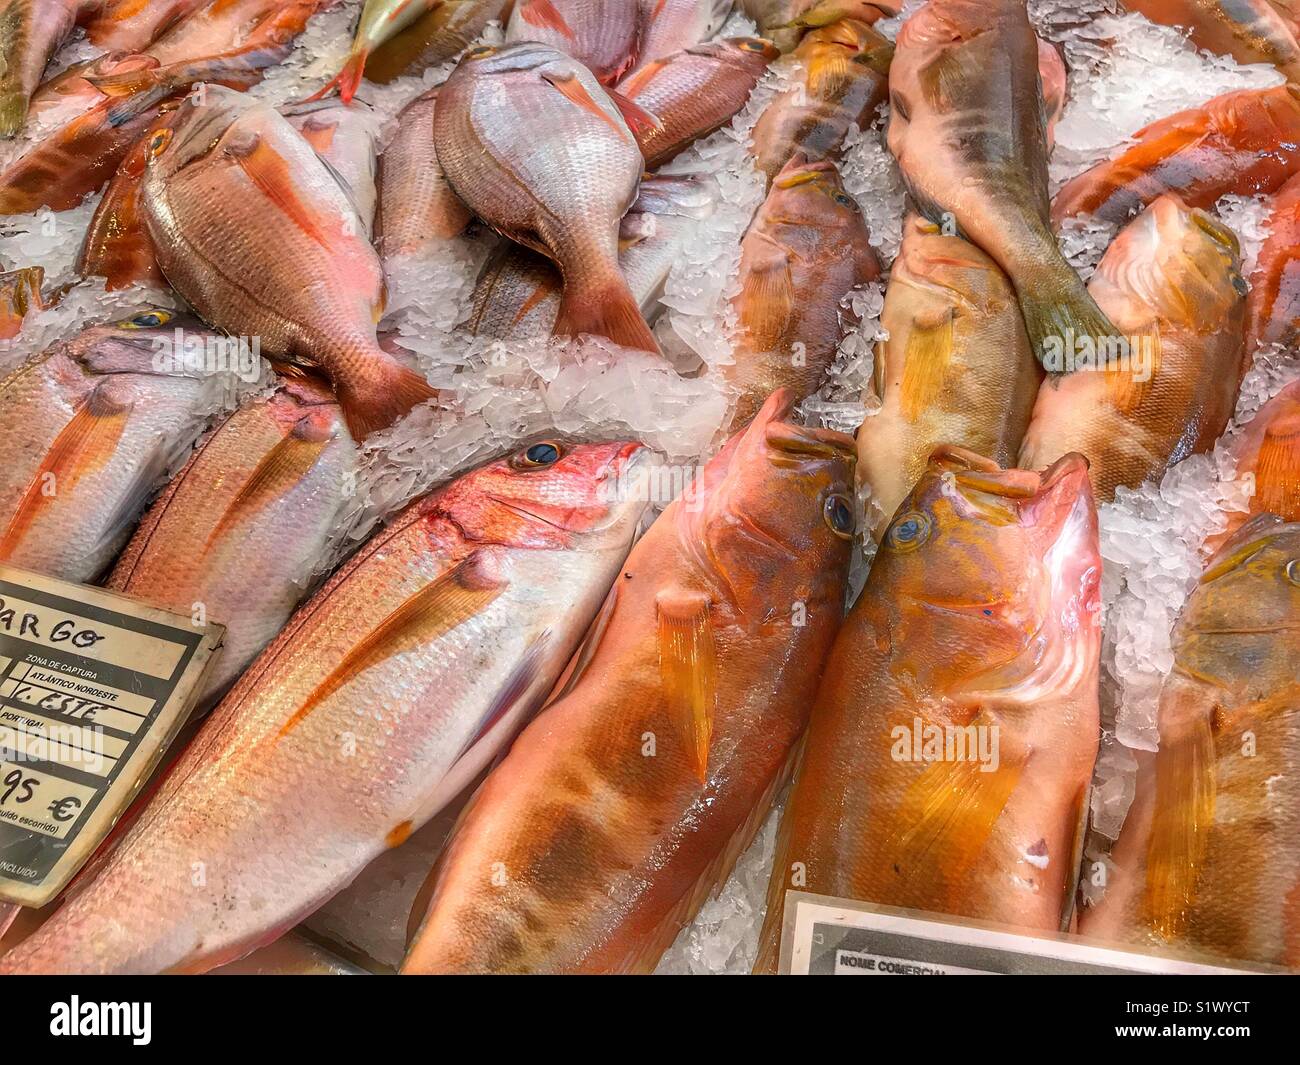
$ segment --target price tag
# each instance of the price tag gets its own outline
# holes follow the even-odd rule
[[[54,897],[93,853],[154,768],[187,716],[225,630],[218,624],[195,625],[187,618],[100,589],[61,581],[0,564],[0,899],[38,907]]]

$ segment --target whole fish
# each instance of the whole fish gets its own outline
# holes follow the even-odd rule
[[[640,27],[638,0],[516,0],[506,27],[506,43],[535,42],[547,45],[576,59],[589,69],[603,85],[613,85],[629,70],[635,61]]]
[[[353,44],[342,70],[310,99],[318,99],[337,89],[345,104],[353,99],[365,72],[369,56],[379,47],[439,7],[444,0],[365,0]]]
[[[106,50],[143,51],[156,39],[191,14],[207,6],[211,0],[100,0],[96,12],[86,25],[87,36],[95,45]]]
[[[410,505],[305,604],[210,717],[148,806],[105,860],[98,874],[29,939],[0,959],[0,971],[108,973],[197,972],[219,967],[271,941],[349,883],[371,859],[406,839],[494,757],[554,683],[594,617],[626,557],[647,494],[634,483],[643,448],[630,442],[564,446],[539,441],[512,457],[490,463]],[[193,886],[192,862],[203,861],[204,886]]]
[[[713,197],[695,176],[650,175],[643,179],[636,202],[621,222],[619,262],[646,320],[653,318],[669,272],[698,226],[698,221],[712,213]],[[562,279],[553,262],[528,249],[506,242],[499,246],[482,267],[471,301],[471,310],[461,327],[472,335],[502,338],[549,336],[559,308]]]
[[[731,300],[738,324],[732,346],[733,362],[720,368],[724,379],[738,397],[731,422],[733,431],[753,417],[769,393],[778,387],[789,389],[798,401],[819,389],[842,341],[855,322],[843,302],[853,288],[880,277],[880,263],[869,241],[869,231],[857,202],[845,191],[835,164],[828,161],[808,162],[798,154],[781,171],[742,239],[738,294]]]
[[[771,42],[758,38],[733,38],[697,45],[639,68],[619,85],[618,91],[659,121],[636,136],[649,170],[666,163],[699,139],[729,122],[740,111],[770,62],[780,56]]]
[[[1232,57],[1242,64],[1272,63],[1290,80],[1300,79],[1300,48],[1291,22],[1273,6],[1272,0],[1123,0],[1123,7],[1141,14],[1153,22],[1185,29],[1196,47]]]
[[[523,733],[473,797],[433,874],[429,903],[412,914],[419,925],[402,970],[408,973],[484,972],[607,973],[648,971],[730,870],[785,778],[823,661],[841,621],[853,527],[851,439],[840,434],[787,423],[793,397],[775,394],[751,425],[707,465],[700,484],[664,511],[629,557],[610,599],[607,617],[569,687]]]
[[[417,75],[458,55],[482,35],[490,21],[506,21],[514,0],[444,0],[408,28],[375,49],[365,66],[365,79],[385,85],[400,76]]]
[[[1276,344],[1293,349],[1300,341],[1300,208],[1300,177],[1292,177],[1275,193],[1268,204],[1267,235],[1259,251],[1247,299],[1247,353],[1253,357],[1259,347]]]
[[[1091,214],[1101,221],[1119,224],[1164,193],[1174,192],[1190,207],[1209,209],[1225,194],[1249,196],[1273,192],[1300,170],[1300,88],[1289,84],[1267,89],[1246,89],[1218,96],[1198,108],[1180,112],[1146,126],[1132,136],[1135,143],[1110,160],[1098,164],[1065,184],[1053,199],[1052,218],[1055,226],[1079,214]]]
[[[864,22],[847,18],[806,34],[793,53],[800,63],[800,81],[768,104],[754,127],[752,148],[758,169],[767,175],[769,183],[794,155],[801,152],[811,161],[836,157],[851,126],[868,127],[888,92],[888,74],[894,45]]]
[[[659,350],[618,266],[619,222],[635,199],[644,159],[620,110],[580,62],[543,44],[523,43],[500,48],[482,47],[468,52],[440,90],[434,118],[435,145],[441,166],[457,194],[478,217],[501,233],[554,259],[565,279],[555,330],[557,336],[599,335],[622,345],[654,352]]]
[[[151,508],[105,582],[108,588],[189,616],[200,603],[206,617],[226,625],[222,654],[206,679],[198,702],[207,706],[236,680],[247,665],[279,632],[302,597],[339,518],[357,463],[357,448],[345,430],[337,403],[326,388],[312,378],[286,377],[274,393],[258,399],[232,414],[200,443],[193,456]]]
[[[158,118],[160,106],[168,99],[169,90],[155,86],[128,97],[119,98],[107,95],[93,84],[92,77],[138,72],[157,65],[152,57],[111,55],[70,70],[43,86],[33,98],[29,125],[47,131],[26,143],[24,150],[0,172],[0,215],[33,213],[44,205],[55,211],[69,210],[110,180],[130,148]]]
[[[1174,664],[1159,697],[1159,751],[1144,757],[1133,802],[1111,856],[1113,864],[1101,904],[1080,913],[1081,935],[1150,946],[1179,946],[1231,960],[1300,967],[1300,941],[1297,937],[1296,885],[1300,872],[1300,830],[1295,816],[1300,759],[1300,524],[1285,524],[1274,515],[1260,515],[1238,532],[1212,559],[1183,610],[1173,637]]]
[[[337,100],[323,100],[315,102],[296,104],[281,108],[281,112],[311,146],[345,187],[357,216],[363,224],[363,232],[369,238],[373,229],[378,199],[376,154],[377,156],[380,125],[369,106],[358,100],[350,107]]]
[[[230,335],[259,338],[263,355],[318,365],[333,383],[353,438],[360,442],[371,432],[389,425],[435,393],[423,376],[403,366],[377,344],[375,325],[382,303],[382,271],[348,191],[282,114],[244,94],[210,85],[201,100],[187,99],[172,126],[153,135],[143,190],[145,216],[160,267],[170,283],[204,319]]]
[[[1039,43],[1029,23],[1023,0],[928,0],[900,29],[890,73],[891,108],[887,140],[919,209],[934,223],[955,223],[963,234],[996,261],[1014,285],[1032,347],[1040,359],[1046,342],[1066,335],[1110,337],[1116,330],[1096,306],[1074,269],[1066,262],[1049,227],[1045,107],[1039,79]]]
[[[87,582],[96,578],[115,557],[168,467],[187,451],[220,401],[218,378],[156,365],[161,341],[169,341],[177,328],[199,337],[212,337],[195,322],[158,310],[147,310],[115,324],[90,327],[69,341],[54,346],[8,374],[0,384],[0,451],[7,474],[0,490],[0,560],[67,580]]]
[[[461,234],[471,221],[471,213],[452,188],[441,168],[434,144],[434,120],[438,91],[436,87],[414,99],[399,115],[397,132],[379,159],[380,196],[377,247],[385,265],[396,258],[424,253]]]
[[[76,24],[96,8],[101,0],[0,0],[0,138],[12,138],[23,128],[30,100],[39,85],[48,62]]]
[[[878,409],[867,417],[857,435],[859,482],[870,489],[869,522],[876,539],[924,472],[934,450],[945,442],[962,446],[1005,466],[1014,465],[1043,375],[1030,347],[1011,284],[999,267],[974,245],[913,214],[905,221],[902,246],[892,265],[880,323],[889,337],[876,346],[874,396]]]
[[[774,969],[787,888],[1046,931],[1057,931],[1072,909],[1089,785],[1098,746],[1100,559],[1096,514],[1084,459],[1073,454],[1043,472],[1007,469],[961,448],[941,448],[896,515],[824,668],[799,769],[782,816],[756,972]]]
[[[1234,234],[1202,211],[1187,209],[1174,195],[1157,199],[1112,242],[1088,287],[1119,330],[1114,344],[1065,353],[1077,357],[1080,367],[1062,375],[1057,366],[1040,389],[1020,454],[1020,465],[1036,468],[1074,451],[1089,458],[1098,502],[1110,502],[1118,486],[1134,488],[1193,453],[1208,450],[1227,427],[1243,372],[1245,283],[1240,274],[1239,246]]]
[[[0,341],[9,341],[18,336],[29,313],[44,309],[45,305],[42,292],[44,281],[44,268],[37,266],[0,273]]]
[[[630,73],[677,53],[691,48],[713,37],[724,24],[734,5],[734,0],[638,0],[640,33],[636,59]]]

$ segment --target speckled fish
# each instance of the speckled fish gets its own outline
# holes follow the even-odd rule
[[[1118,327],[1114,343],[1072,351],[1081,366],[1070,373],[1052,372],[1040,390],[1020,455],[1020,465],[1039,467],[1075,450],[1088,457],[1098,502],[1109,502],[1120,485],[1134,488],[1194,452],[1209,450],[1228,425],[1243,372],[1243,333],[1246,285],[1240,274],[1239,246],[1233,233],[1202,211],[1186,209],[1176,196],[1161,197],[1119,234],[1106,252],[1088,288]]]
[[[728,123],[741,109],[769,64],[780,55],[771,43],[759,38],[731,38],[698,45],[643,66],[619,84],[619,91],[659,122],[636,134],[649,170],[663,165],[700,138]]]
[[[207,618],[226,625],[222,654],[206,678],[200,702],[206,705],[226,690],[281,629],[303,595],[336,525],[357,465],[357,449],[345,430],[337,403],[324,385],[309,377],[287,377],[272,395],[258,398],[229,416],[206,438],[149,511],[107,579],[107,587],[189,616],[200,603]]]
[[[76,207],[86,196],[108,182],[127,153],[147,128],[157,120],[160,106],[170,94],[157,86],[125,98],[114,98],[97,89],[90,79],[102,74],[135,73],[157,65],[152,57],[111,55],[74,68],[43,86],[33,98],[28,133],[39,133],[0,174],[0,215],[33,213],[44,205],[58,212]]]
[[[713,210],[713,197],[695,176],[651,175],[642,180],[637,200],[620,224],[620,265],[646,320],[652,320],[669,273],[701,221]],[[460,326],[472,335],[502,338],[549,336],[559,308],[562,279],[553,262],[519,245],[502,243],[483,265],[471,301],[471,312]]]
[[[720,29],[734,6],[734,0],[637,0],[639,7],[640,33],[636,59],[631,72],[685,50],[712,38]]]
[[[342,70],[312,98],[321,98],[337,88],[340,96],[346,104],[352,100],[362,80],[371,53],[441,5],[443,0],[365,0],[353,44]]]
[[[1123,0],[1123,7],[1141,14],[1153,22],[1184,29],[1196,47],[1235,58],[1240,64],[1269,63],[1275,66],[1291,81],[1300,79],[1300,49],[1291,22],[1273,6],[1272,0]]]
[[[1081,913],[1079,933],[1106,940],[1161,947],[1174,946],[1237,961],[1300,967],[1300,918],[1296,889],[1300,872],[1300,665],[1300,524],[1285,524],[1273,515],[1261,515],[1245,527],[1211,560],[1183,610],[1173,637],[1174,664],[1159,698],[1159,751],[1143,757],[1135,796],[1114,849],[1102,903]]]
[[[738,394],[731,423],[734,431],[754,415],[770,392],[779,387],[789,389],[798,401],[818,390],[842,340],[854,323],[851,310],[843,305],[845,298],[856,287],[880,277],[880,263],[869,242],[869,232],[857,202],[844,190],[836,165],[828,161],[808,162],[798,155],[781,171],[742,239],[738,294],[732,300],[738,323],[732,346],[733,363],[719,368],[730,389]]]
[[[412,914],[418,927],[402,970],[408,973],[616,973],[649,971],[710,894],[720,886],[783,783],[826,652],[841,621],[853,527],[851,439],[840,434],[787,423],[793,397],[775,394],[751,425],[707,465],[701,484],[666,509],[630,555],[612,594],[608,616],[570,686],[522,734],[471,800],[433,875],[428,904]]]
[[[350,107],[335,99],[283,106],[281,112],[312,147],[345,188],[367,237],[372,233],[378,198],[376,158],[381,125],[369,105],[357,100]]]
[[[33,310],[43,310],[45,305],[42,293],[44,278],[44,268],[37,266],[0,273],[0,341],[9,341],[18,336],[26,318]]]
[[[756,972],[774,969],[787,888],[1046,931],[1057,931],[1072,910],[1090,781],[1099,744],[1100,562],[1096,514],[1084,459],[1071,455],[1042,473],[1008,469],[960,448],[940,449],[888,528],[862,594],[850,612],[824,668],[799,769],[783,812]]]
[[[888,73],[894,45],[864,22],[846,19],[808,33],[795,50],[803,80],[768,104],[753,130],[753,150],[757,167],[771,180],[798,151],[811,160],[835,158],[851,125],[867,128],[888,93]]]
[[[1034,358],[1010,282],[994,262],[972,244],[913,214],[905,222],[901,250],[892,265],[880,323],[889,336],[876,347],[874,392],[867,405],[872,408],[857,435],[859,481],[871,491],[867,516],[876,539],[927,467],[931,453],[945,442],[962,446],[1007,467],[1015,464],[1043,374]]]
[[[378,47],[369,58],[365,67],[366,80],[385,85],[400,76],[417,75],[458,55],[482,35],[490,21],[506,22],[514,0],[443,0],[439,4],[404,31]]]
[[[557,336],[599,335],[622,345],[654,352],[659,350],[618,266],[619,222],[635,199],[644,159],[620,109],[581,63],[543,44],[523,43],[502,48],[482,47],[468,52],[440,90],[434,119],[435,145],[441,166],[457,194],[478,217],[505,235],[554,259],[565,278],[555,330]]]
[[[640,29],[640,14],[638,0],[516,0],[506,27],[506,43],[538,42],[568,54],[588,68],[602,84],[613,85],[629,70],[635,61]]]
[[[422,254],[459,235],[470,223],[472,214],[452,188],[441,168],[434,144],[434,120],[438,91],[436,86],[409,103],[398,116],[398,129],[379,160],[380,197],[377,246],[385,265],[395,258]]]
[[[142,51],[157,38],[189,15],[208,5],[211,0],[101,0],[93,17],[86,24],[87,37],[97,46],[107,50]]]
[[[355,440],[389,425],[435,394],[425,379],[380,348],[374,327],[382,305],[382,270],[347,189],[282,114],[245,94],[208,86],[202,100],[186,100],[173,124],[152,137],[143,194],[144,213],[160,267],[170,283],[204,319],[230,335],[259,338],[264,356],[317,365],[330,377]],[[254,292],[248,278],[259,279]]]
[[[23,128],[30,99],[40,83],[49,60],[77,23],[95,9],[101,0],[0,0],[0,138],[12,138]]]
[[[1225,194],[1249,196],[1273,192],[1300,170],[1300,88],[1289,84],[1268,89],[1248,89],[1217,96],[1199,108],[1182,111],[1144,127],[1133,135],[1134,143],[1112,159],[1097,165],[1063,185],[1052,202],[1052,219],[1057,226],[1076,215],[1091,214],[1105,223],[1120,224],[1162,194],[1173,191],[1190,207],[1209,209]]]
[[[0,383],[0,460],[7,473],[0,491],[0,560],[72,581],[92,581],[115,557],[168,467],[180,459],[203,430],[205,418],[219,408],[223,383],[216,378],[156,366],[160,340],[170,340],[176,327],[209,337],[193,319],[174,319],[165,311],[147,311],[119,323],[88,328],[70,341],[56,345],[8,374]]]
[[[644,448],[627,442],[581,445],[569,450],[548,441],[480,468],[409,506],[306,603],[215,711],[137,821],[108,856],[98,874],[32,936],[0,959],[0,972],[156,973],[205,971],[237,959],[279,936],[349,883],[375,857],[406,839],[491,761],[553,685],[595,616],[629,550],[647,493],[634,483]],[[193,862],[203,861],[204,885],[193,884]]]
[[[1247,300],[1247,351],[1252,357],[1259,347],[1276,344],[1293,349],[1300,341],[1300,176],[1286,182],[1268,202],[1267,235],[1259,250]]]
[[[931,0],[905,22],[898,36],[890,76],[891,108],[887,140],[919,209],[934,223],[955,222],[961,232],[1002,267],[1015,288],[1033,351],[1042,359],[1045,341],[1066,335],[1109,337],[1116,331],[1090,297],[1080,277],[1062,256],[1048,222],[1046,115],[1038,70],[1040,45],[1030,25],[1023,0]]]

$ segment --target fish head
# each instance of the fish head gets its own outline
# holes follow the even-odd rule
[[[151,175],[163,181],[194,163],[210,156],[248,114],[269,110],[254,97],[221,86],[204,85],[201,91],[191,95],[177,108],[167,126],[152,131],[147,146],[147,168]]]
[[[809,161],[803,153],[796,153],[777,175],[759,216],[758,223],[770,229],[780,229],[783,243],[796,238],[797,233],[806,233],[818,241],[835,238],[833,234],[861,230],[864,225],[861,209],[856,200],[845,190],[836,165],[828,160]]]
[[[852,18],[842,18],[807,33],[794,51],[805,66],[808,93],[818,99],[835,99],[850,82],[865,75],[886,78],[893,58],[894,46],[890,41],[865,22]]]
[[[842,602],[844,577],[858,523],[858,510],[853,489],[856,454],[852,439],[843,433],[801,426],[789,420],[796,400],[793,393],[783,388],[773,393],[748,425],[730,439],[673,505],[679,541],[697,564],[705,582],[721,590],[738,611],[754,618],[788,611],[792,603],[825,600]]]
[[[174,372],[175,361],[169,358],[180,349],[180,354],[216,335],[195,317],[164,308],[144,306],[116,321],[89,327],[67,342],[67,353],[87,373],[93,374]]]
[[[780,57],[780,51],[770,40],[760,37],[736,37],[703,42],[688,50],[695,54],[710,57],[746,70],[756,67],[760,70]]]
[[[1120,326],[1151,322],[1160,327],[1202,334],[1221,331],[1225,321],[1243,312],[1247,287],[1240,271],[1240,246],[1233,232],[1204,211],[1188,208],[1176,195],[1166,193],[1155,200],[1115,238],[1102,260],[1089,287],[1103,306],[1116,308],[1110,317]]]
[[[905,221],[903,242],[891,270],[891,286],[897,281],[901,283],[896,299],[907,297],[907,303],[937,304],[946,316],[952,306],[977,309],[984,313],[994,313],[1015,297],[1002,269],[981,250],[963,237],[944,233],[941,228],[918,213],[911,213]]]
[[[576,61],[554,48],[539,42],[522,41],[504,45],[481,45],[466,52],[445,84],[449,87],[460,82],[488,77],[498,77],[535,71],[550,64],[558,63],[565,67],[577,65]]]
[[[453,483],[432,499],[432,510],[450,516],[470,539],[527,547],[596,549],[607,546],[627,550],[649,500],[648,469],[650,452],[641,444],[627,441],[571,444],[555,438],[528,443],[510,456],[491,462]]]
[[[926,687],[951,699],[976,702],[996,697],[1030,703],[1047,691],[1080,684],[1094,670],[1099,639],[1101,563],[1096,512],[1085,458],[1070,453],[1042,472],[1005,468],[966,449],[946,445],[934,452],[924,473],[885,531],[870,579],[894,593],[898,623],[891,637],[901,657],[900,666]]]

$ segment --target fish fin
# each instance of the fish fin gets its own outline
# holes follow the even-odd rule
[[[757,257],[743,279],[743,294],[739,317],[739,325],[747,334],[754,350],[770,350],[779,345],[789,326],[796,301],[795,285],[791,270],[790,256],[787,249],[766,237],[768,253]]]
[[[576,337],[585,334],[605,337],[625,347],[659,353],[659,348],[623,276],[615,270],[605,283],[590,287],[581,287],[568,283],[564,286],[552,335]]]
[[[929,105],[939,111],[950,111],[959,106],[962,101],[970,99],[978,79],[983,77],[983,69],[968,58],[971,49],[956,47],[941,50],[933,60],[919,70],[919,82],[924,98]]]
[[[891,830],[887,844],[888,862],[908,886],[938,883],[957,885],[985,848],[994,827],[1019,780],[1027,755],[1009,758],[1004,751],[997,769],[986,773],[983,764],[973,759],[950,759],[930,763],[904,793],[892,815]],[[983,724],[986,715],[980,714],[971,724]]]
[[[628,132],[606,111],[600,106],[576,77],[571,74],[559,74],[543,73],[540,77],[555,88],[567,99],[583,110],[604,122],[626,142],[628,142]]]
[[[1062,262],[1061,268],[1073,278],[1075,291],[1062,291],[1060,286],[1046,286],[1042,289],[1016,290],[1033,352],[1049,373],[1061,373],[1064,367],[1054,366],[1047,354],[1053,341],[1062,346],[1066,337],[1082,337],[1105,338],[1117,335],[1117,330],[1096,304],[1068,265]]]
[[[904,417],[914,422],[933,402],[941,392],[953,352],[955,312],[950,308],[945,310],[938,321],[931,323],[914,322],[906,340],[900,398]]]
[[[114,400],[102,387],[96,387],[58,434],[36,471],[13,515],[0,543],[0,559],[10,557],[42,510],[57,493],[71,490],[82,477],[103,467],[110,459],[124,430],[131,406]]]
[[[576,40],[574,32],[551,0],[524,0],[519,10],[522,20],[535,27],[548,29],[560,34],[570,41]]]
[[[218,521],[204,545],[203,551],[209,551],[231,528],[246,516],[258,512],[302,482],[316,463],[332,438],[329,418],[323,426],[309,415],[299,420],[290,431],[264,455]]]
[[[253,184],[285,215],[301,230],[323,247],[331,247],[331,238],[298,195],[293,178],[284,160],[259,136],[255,136],[247,144],[227,147],[240,168]]]
[[[484,568],[484,555],[475,550],[406,600],[383,619],[353,647],[296,709],[280,730],[279,736],[286,736],[322,702],[359,675],[400,652],[403,646],[431,642],[482,612],[502,593],[506,585]]]
[[[1116,411],[1128,413],[1137,409],[1152,391],[1160,366],[1161,343],[1158,325],[1154,325],[1149,333],[1137,338],[1140,342],[1146,336],[1151,337],[1153,358],[1149,371],[1141,381],[1135,374],[1135,363],[1108,367],[1104,371],[1107,392]]]
[[[1255,475],[1256,489],[1255,508],[1278,515],[1288,521],[1300,521],[1300,419],[1291,418],[1268,426],[1260,446]]]
[[[545,705],[553,703],[569,694],[578,684],[595,655],[614,612],[618,596],[618,585],[614,584],[611,588],[576,652],[567,664],[546,700]]]
[[[621,92],[613,89],[607,89],[606,93],[620,113],[633,135],[638,139],[663,130],[663,125],[659,118],[634,102]]]
[[[378,381],[368,376],[364,386],[340,379],[334,382],[349,432],[355,441],[362,442],[373,432],[386,428],[408,414],[414,408],[438,396],[439,392],[418,372],[398,365],[384,352],[377,352],[376,359],[382,358],[378,365],[380,375]]]
[[[473,735],[464,745],[452,765],[457,766],[499,723],[519,707],[541,674],[547,650],[552,638],[548,628],[540,633],[527,649],[489,705]],[[444,780],[439,786],[449,798],[458,793],[466,782],[478,773],[486,764],[487,758],[477,758],[472,772],[460,775],[460,782],[452,790]],[[526,721],[538,707],[540,699],[532,698],[521,719],[517,714],[516,729]]]
[[[618,93],[628,99],[634,99],[667,65],[667,59],[659,59],[648,63],[632,74],[618,86]]]
[[[1081,787],[1075,805],[1074,829],[1068,854],[1062,908],[1061,931],[1068,931],[1076,909],[1080,876],[1082,869],[1089,817],[1092,788],[1091,781],[1087,781]]]
[[[11,139],[21,132],[25,124],[29,106],[29,100],[26,94],[19,92],[0,93],[0,139]]]
[[[1145,906],[1150,929],[1168,942],[1177,938],[1184,926],[1195,895],[1214,814],[1216,795],[1214,738],[1207,716],[1193,723],[1188,733],[1162,741],[1155,763],[1156,771],[1155,804],[1147,851]]]
[[[318,91],[305,98],[302,102],[309,103],[323,99],[336,89],[344,104],[350,104],[359,89],[369,55],[368,51],[360,50],[350,53],[339,73]]]
[[[849,79],[854,61],[848,49],[836,48],[832,50],[823,50],[809,66],[806,77],[805,93],[814,100],[825,100],[838,99]]]
[[[715,649],[707,594],[691,591],[664,591],[656,599],[660,675],[670,715],[684,745],[688,763],[702,785],[707,781],[708,756],[712,735],[717,686]]]

